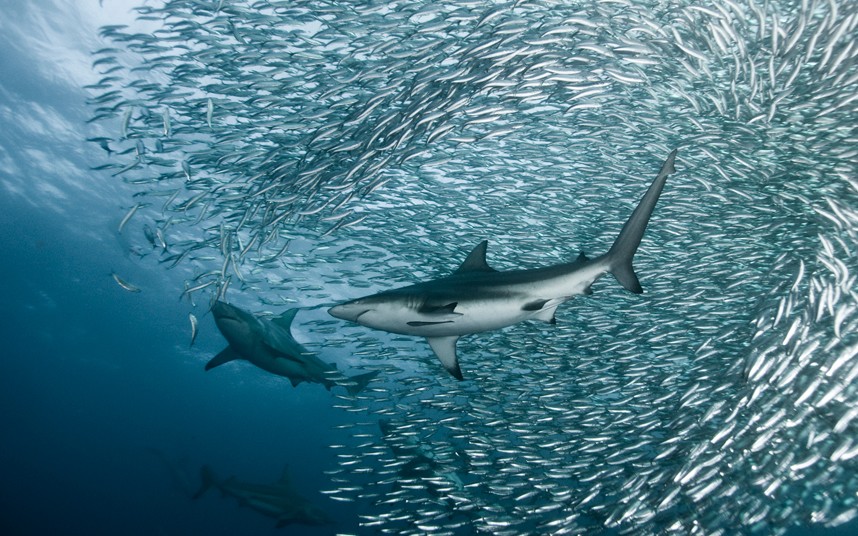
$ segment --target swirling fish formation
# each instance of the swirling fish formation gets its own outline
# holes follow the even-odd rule
[[[453,270],[473,245],[490,236],[498,259],[514,258],[533,267],[576,255],[581,244],[602,251],[630,210],[618,200],[635,195],[671,148],[679,146],[679,178],[666,189],[637,265],[647,294],[637,301],[605,288],[597,305],[561,309],[556,327],[525,325],[465,341],[474,380],[460,384],[413,368],[434,366],[430,353],[412,341],[318,320],[311,330],[351,357],[389,371],[389,379],[342,406],[366,417],[336,449],[342,465],[331,471],[333,499],[371,503],[360,523],[384,533],[483,531],[498,534],[589,534],[613,528],[638,534],[782,533],[794,524],[839,525],[858,517],[858,153],[854,124],[858,105],[858,14],[846,0],[758,2],[752,0],[564,2],[397,1],[391,2],[175,0],[138,8],[145,33],[115,26],[102,29],[112,46],[97,52],[94,66],[104,77],[92,87],[93,120],[106,130],[96,141],[109,152],[106,168],[137,191],[121,228],[146,237],[162,262],[192,270],[185,293],[222,297],[233,277],[265,304],[322,304]]]

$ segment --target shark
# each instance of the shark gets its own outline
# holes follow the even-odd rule
[[[209,466],[203,466],[200,472],[202,485],[192,498],[198,499],[213,487],[219,489],[223,495],[236,499],[240,504],[277,520],[276,527],[281,528],[291,524],[324,525],[333,523],[332,519],[321,509],[296,492],[291,485],[288,470],[284,469],[282,476],[275,484],[259,484],[244,482],[233,477],[220,481]]]
[[[380,371],[375,371],[348,377],[339,372],[335,365],[324,362],[294,339],[291,333],[291,325],[299,309],[289,309],[279,316],[271,319],[261,318],[223,301],[216,301],[212,310],[216,325],[228,342],[228,346],[208,362],[205,367],[207,371],[234,360],[243,359],[268,372],[288,378],[294,387],[302,382],[319,383],[329,390],[334,386],[342,386],[353,396],[362,391]]]
[[[594,282],[609,272],[628,291],[639,294],[643,291],[632,262],[668,176],[675,172],[676,149],[668,155],[657,175],[624,225],[607,253],[591,259],[582,253],[574,261],[540,268],[498,271],[489,266],[486,260],[488,241],[484,240],[474,248],[455,272],[448,276],[386,291],[337,304],[327,310],[331,316],[368,327],[397,334],[425,337],[444,368],[459,381],[464,378],[457,358],[457,342],[461,336],[500,329],[527,320],[538,320],[555,324],[557,307],[578,295],[589,295]]]

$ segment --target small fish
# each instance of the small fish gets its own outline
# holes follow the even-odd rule
[[[122,219],[118,227],[118,233],[121,234],[125,226],[130,220],[142,205],[141,203],[137,203],[131,207],[131,208]]]
[[[162,113],[163,125],[163,135],[166,137],[170,137],[172,134],[171,122],[170,117],[169,109],[165,108]]]
[[[122,119],[120,129],[120,139],[126,139],[128,132],[128,128],[133,110],[133,108],[128,108],[124,113]]]
[[[118,276],[115,272],[111,272],[111,275],[116,283],[122,288],[128,292],[137,293],[141,292],[141,289],[132,284],[129,283]]]
[[[191,338],[189,346],[193,346],[198,333],[198,321],[196,317],[193,313],[189,313],[189,316],[188,316],[191,327]]]

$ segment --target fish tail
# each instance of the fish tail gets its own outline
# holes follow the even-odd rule
[[[349,377],[348,385],[344,385],[351,396],[355,396],[365,389],[369,382],[377,376],[381,371],[371,371],[373,372],[364,373]]]
[[[214,472],[208,465],[205,465],[200,469],[201,485],[199,489],[192,497],[192,499],[197,499],[203,495],[210,488],[217,485],[217,481]]]
[[[669,155],[657,176],[625,224],[614,243],[605,257],[609,266],[608,270],[626,290],[635,293],[642,293],[643,291],[632,264],[633,258],[639,246],[648,223],[666,181],[667,176],[675,171],[674,162],[678,150],[674,150]]]

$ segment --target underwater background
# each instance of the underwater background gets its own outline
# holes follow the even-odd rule
[[[389,533],[594,534],[853,534],[858,532],[858,297],[856,251],[858,212],[858,9],[845,1],[371,2],[1,0],[0,37],[0,335],[6,346],[0,364],[2,411],[0,529],[6,534],[362,534]],[[377,332],[330,318],[324,308],[338,301],[449,274],[481,240],[489,239],[488,262],[497,269],[533,268],[604,252],[665,158],[676,147],[679,156],[635,261],[645,294],[632,296],[608,277],[558,310],[556,327],[532,322],[464,338],[458,348],[465,381],[449,378],[423,340]],[[226,345],[208,310],[218,297],[264,318],[301,306],[293,331],[299,342],[348,373],[381,372],[358,396],[313,384],[298,385],[238,361],[207,372],[202,367]],[[327,525],[275,527],[277,520],[214,490],[194,499],[203,466],[248,483],[275,484],[287,466],[290,488],[335,520]]]

